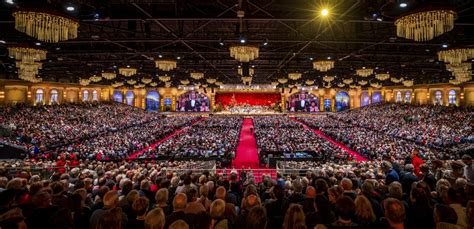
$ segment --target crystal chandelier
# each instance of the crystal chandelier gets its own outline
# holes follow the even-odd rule
[[[65,16],[61,16],[57,14],[53,14],[49,12],[44,12],[38,9],[21,9],[13,11],[13,15],[15,19],[15,29],[39,40],[45,42],[52,43],[56,43],[60,41],[64,41],[77,38],[79,23],[75,20]]]
[[[99,82],[103,79],[101,78],[103,77],[94,75],[89,78],[91,82]]]
[[[170,71],[176,68],[177,66],[177,62],[174,60],[156,60],[155,63],[156,68],[157,68],[163,71]]]
[[[331,60],[325,60],[321,61],[314,61],[313,64],[313,68],[317,70],[322,72],[326,72],[331,69],[334,68],[334,64],[335,62]]]
[[[218,80],[214,78],[209,78],[205,80],[207,81],[206,82],[210,84],[213,84]]]
[[[116,87],[115,88],[123,86],[125,84],[122,82],[114,82],[113,84],[112,82],[112,87]]]
[[[215,82],[214,84],[219,86],[223,85],[223,82],[219,81]]]
[[[141,83],[134,85],[134,88],[140,89],[138,88],[144,88],[145,86],[145,84],[139,84]]]
[[[346,85],[343,83],[339,83],[337,86],[342,88],[343,87]]]
[[[171,77],[166,75],[162,76],[158,76],[159,80],[163,82],[167,82],[171,80]]]
[[[229,48],[230,52],[230,56],[240,62],[249,62],[259,57],[259,48],[255,46],[249,45],[234,45]]]
[[[25,72],[33,72],[34,74],[38,74],[40,69],[42,69],[42,63],[40,62],[24,63],[26,62],[16,62],[16,66],[20,71]]]
[[[306,79],[305,84],[310,86],[313,85],[314,85],[315,81],[313,80],[307,80]]]
[[[397,36],[417,41],[426,41],[431,40],[436,37],[453,29],[454,27],[454,21],[458,15],[453,10],[443,9],[437,10],[428,10],[420,11],[403,16],[394,21],[397,28]]]
[[[278,81],[280,84],[286,84],[288,81],[288,79],[286,78],[279,78]]]
[[[396,83],[400,83],[403,79],[404,78],[397,79],[399,78],[392,77],[390,78],[391,82]]]
[[[335,77],[333,76],[325,76],[321,79],[324,79],[322,80],[329,83],[335,79]]]
[[[86,79],[88,78],[84,79],[81,79],[79,80],[79,84],[83,86],[86,86],[90,84],[90,79]]]
[[[405,87],[412,87],[414,85],[414,81],[412,80],[403,80],[402,82]]]
[[[171,86],[171,82],[165,82],[165,86],[166,88],[170,88]]]
[[[354,89],[358,87],[357,85],[353,84],[349,85],[349,87],[353,89]]]
[[[204,73],[200,72],[191,72],[190,75],[190,77],[196,80],[199,80],[203,78],[204,77]]]
[[[288,74],[288,78],[292,80],[297,80],[301,78],[302,74],[303,73],[294,72],[296,73],[290,73]]]
[[[137,69],[135,68],[119,68],[119,74],[124,75],[122,76],[130,77],[136,74],[137,73]]]
[[[180,80],[180,83],[183,85],[187,85],[191,82],[190,81],[186,79],[184,80]]]
[[[348,79],[343,79],[342,81],[343,83],[348,85],[352,83],[353,81],[353,79],[351,78],[346,78]]]
[[[358,80],[358,84],[362,86],[364,86],[368,84],[368,81],[364,80],[360,80],[359,82]]]
[[[449,83],[454,85],[458,85],[462,83],[463,82],[461,82],[456,79],[452,79],[448,81],[450,82]]]
[[[276,86],[280,83],[277,81],[272,81],[270,84],[273,86]]]
[[[101,74],[103,78],[107,80],[111,80],[116,78],[116,73],[106,72],[104,72]]]
[[[380,74],[376,74],[375,77],[377,80],[384,81],[389,79],[390,77],[391,76],[387,73],[378,73]]]
[[[137,81],[132,79],[128,80],[126,82],[131,85],[133,85],[137,83]]]
[[[376,88],[380,88],[383,86],[379,83],[375,82],[374,83],[370,83],[370,86]]]
[[[158,85],[156,82],[152,82],[151,84],[150,82],[150,86],[155,87]]]
[[[474,48],[457,48],[455,49],[443,50],[438,52],[438,59],[446,63],[457,64],[459,64],[469,59],[470,59],[474,58]]]
[[[367,77],[373,74],[373,69],[369,68],[365,68],[365,67],[361,69],[356,69],[356,75],[363,77]]]
[[[152,78],[145,77],[141,79],[141,82],[145,84],[148,84],[152,82]]]
[[[31,63],[37,61],[41,61],[46,59],[47,52],[48,51],[39,49],[26,47],[15,46],[13,47],[8,47],[9,55],[11,57],[17,59],[15,60]]]

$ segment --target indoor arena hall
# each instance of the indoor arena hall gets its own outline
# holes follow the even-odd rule
[[[474,60],[474,0],[33,0],[0,0],[0,229],[347,229],[472,229],[474,225],[474,87],[472,67]]]

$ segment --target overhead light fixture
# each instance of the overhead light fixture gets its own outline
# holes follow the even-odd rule
[[[124,76],[129,77],[135,75],[137,73],[137,69],[135,68],[129,68],[129,65],[127,65],[127,68],[119,68],[119,73]]]
[[[42,44],[40,42],[36,42],[35,45],[40,46]]]
[[[447,44],[443,44],[442,46],[443,48],[447,48],[449,46]]]
[[[163,56],[161,54],[157,57],[162,58]]]
[[[179,56],[175,59],[180,60],[182,58]]]
[[[219,39],[219,44],[220,46],[224,46],[225,45],[222,39]]]
[[[335,62],[331,60],[324,60],[322,61],[314,61],[313,64],[313,69],[315,69],[319,71],[324,72],[328,71],[333,68],[334,68],[334,64]]]
[[[288,78],[292,80],[297,80],[301,78],[302,77],[302,73],[294,72],[295,73],[290,73],[288,74]]]
[[[75,11],[75,7],[73,6],[67,6],[66,9],[67,11],[71,12]]]
[[[174,60],[156,60],[155,62],[155,66],[159,69],[163,71],[170,71],[176,68],[177,66],[177,62]]]
[[[245,42],[246,44],[246,39],[244,38],[240,38],[240,43],[244,44]]]
[[[247,45],[234,45],[229,48],[230,52],[230,56],[236,59],[237,61],[242,62],[249,62],[259,57],[259,48],[255,46]]]
[[[329,12],[329,10],[325,8],[324,7],[321,11],[321,15],[324,17],[328,16]]]
[[[6,3],[12,5],[14,4],[14,1],[12,0],[5,0]]]
[[[204,77],[204,73],[200,72],[191,72],[190,75],[190,77],[196,80],[202,79]]]
[[[5,44],[6,42],[4,40],[0,40],[0,43]]]
[[[408,6],[408,5],[409,4],[403,2],[398,5],[402,8],[404,8]]]
[[[373,69],[369,68],[362,67],[364,68],[360,69],[356,69],[356,75],[363,77],[367,77],[373,74]]]
[[[268,44],[268,39],[264,39],[266,40],[263,42],[264,47],[265,46],[269,45]]]

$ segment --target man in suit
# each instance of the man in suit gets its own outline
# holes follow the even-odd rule
[[[301,111],[305,112],[308,111],[309,103],[306,98],[306,94],[302,93],[301,95],[300,93],[300,100],[297,100],[295,105],[295,111]]]
[[[200,102],[197,98],[196,92],[192,91],[194,92],[190,92],[189,98],[190,99],[186,101],[185,106],[186,111],[198,111],[200,106]]]

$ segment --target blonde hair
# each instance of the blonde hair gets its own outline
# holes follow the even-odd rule
[[[355,215],[358,219],[363,221],[374,222],[376,219],[372,206],[369,200],[365,196],[361,195],[360,195],[356,197],[355,202],[354,202],[356,207],[355,211]]]
[[[283,227],[285,229],[302,228],[306,228],[305,217],[305,215],[302,206],[298,204],[291,204],[289,208],[286,213],[284,220]],[[301,226],[305,225],[304,226],[304,227]]]
[[[162,188],[158,190],[155,195],[156,203],[157,204],[163,204],[161,205],[167,204],[169,196],[169,192],[168,189],[164,188]]]
[[[160,229],[164,228],[165,222],[165,216],[163,210],[160,208],[156,208],[152,210],[146,215],[144,225],[145,225],[145,229]]]

